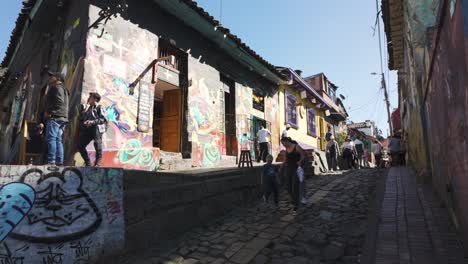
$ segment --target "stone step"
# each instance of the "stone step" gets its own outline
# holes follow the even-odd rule
[[[161,162],[160,166],[160,170],[168,170],[172,171],[179,170],[187,170],[192,168],[192,159],[179,159],[175,158],[177,159],[162,159]]]
[[[237,157],[235,156],[230,156],[222,155],[221,158],[220,162],[218,163],[216,167],[235,167],[236,165]]]
[[[183,159],[182,154],[177,152],[178,153],[163,151],[161,149],[160,154],[160,158],[163,162],[167,160],[181,160]]]

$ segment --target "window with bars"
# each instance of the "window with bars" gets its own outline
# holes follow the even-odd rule
[[[308,135],[316,137],[317,136],[316,131],[316,113],[314,109],[310,108],[307,111],[307,129]]]
[[[298,128],[297,107],[297,98],[292,94],[290,94],[287,90],[286,92],[285,103],[286,123],[286,124],[290,124],[293,128]]]

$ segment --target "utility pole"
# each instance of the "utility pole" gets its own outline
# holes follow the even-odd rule
[[[385,80],[384,73],[382,73],[382,87],[384,90],[384,95],[386,103],[387,112],[388,116],[388,122],[390,131],[390,135],[394,134],[393,133],[391,118],[390,108],[390,104],[388,94]]]
[[[376,0],[376,5],[378,33],[379,42],[380,60],[381,67],[382,83],[382,87],[384,90],[384,95],[387,107],[388,121],[390,131],[390,135],[394,134],[393,133],[390,110],[390,104],[387,89],[384,72],[383,67],[382,51],[381,36],[380,19],[380,15],[381,11],[379,11],[379,9],[378,0]]]

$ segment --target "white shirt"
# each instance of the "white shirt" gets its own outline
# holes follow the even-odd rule
[[[353,150],[354,146],[355,146],[354,142],[350,141],[351,142],[345,142],[343,146],[343,149],[348,149]]]
[[[354,141],[354,145],[364,144],[363,143],[363,142],[358,139],[355,139]]]
[[[269,130],[265,128],[260,130],[257,133],[258,142],[261,143],[269,142],[269,135],[271,134]]]

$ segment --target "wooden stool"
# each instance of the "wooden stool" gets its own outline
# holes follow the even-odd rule
[[[247,164],[247,167],[253,167],[253,165],[250,150],[241,150],[240,159],[240,163],[239,161],[238,167],[240,168],[242,164],[242,167],[245,167],[245,164]]]

